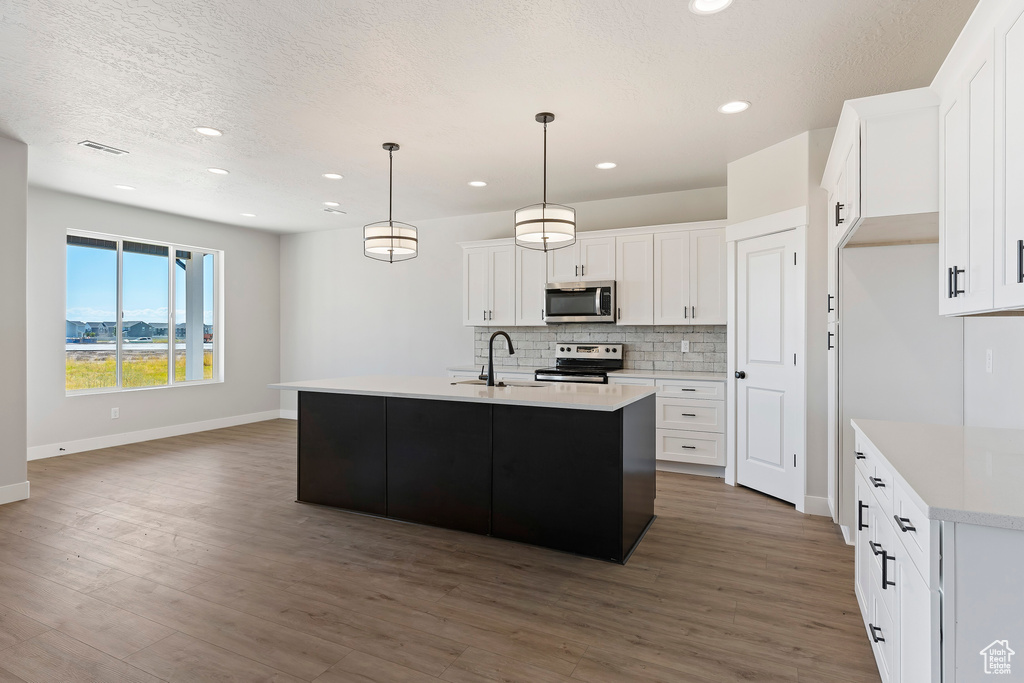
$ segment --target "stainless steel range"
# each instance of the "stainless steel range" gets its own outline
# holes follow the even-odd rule
[[[589,343],[583,344],[558,342],[554,344],[556,360],[555,367],[535,371],[535,381],[593,383],[608,384],[608,371],[623,369],[623,345],[615,343]]]

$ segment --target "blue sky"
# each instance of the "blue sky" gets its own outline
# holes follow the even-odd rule
[[[68,320],[93,321],[112,321],[116,319],[117,260],[115,251],[77,246],[67,246],[67,297],[66,315]],[[123,260],[124,292],[124,319],[166,324],[168,316],[167,300],[168,291],[166,258],[125,252]],[[204,322],[212,325],[213,296],[212,257],[206,257],[205,261]],[[185,313],[183,301],[184,291],[183,271],[177,268],[176,317],[183,323]]]

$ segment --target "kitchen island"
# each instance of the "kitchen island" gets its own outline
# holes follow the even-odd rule
[[[444,378],[373,376],[275,384],[272,388],[298,391],[298,500],[362,513],[504,538],[624,564],[654,519],[655,477],[655,388],[637,386],[528,383],[491,387]]]

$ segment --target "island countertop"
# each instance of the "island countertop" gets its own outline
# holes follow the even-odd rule
[[[855,419],[851,423],[884,459],[929,519],[1024,530],[1024,438],[1024,430],[953,426]]]
[[[272,389],[313,392],[426,399],[445,401],[473,402],[610,412],[614,412],[655,393],[655,387],[623,385],[599,385],[572,383],[532,383],[540,386],[520,386],[492,387],[470,384],[460,384],[459,378],[439,377],[384,376],[358,376],[283,383],[268,385]]]

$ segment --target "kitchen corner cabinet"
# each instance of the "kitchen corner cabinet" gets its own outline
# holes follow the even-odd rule
[[[511,243],[502,245],[465,248],[463,254],[463,324],[469,326],[509,326],[515,324],[515,247]]]
[[[1024,208],[1024,140],[1024,85],[1019,77],[1024,69],[1024,0],[1008,0],[998,15],[993,9],[973,15],[958,42],[959,49],[951,52],[932,86],[940,94],[940,136],[941,152],[940,179],[940,241],[939,310],[942,315],[969,315],[1016,312],[1024,307],[1024,221],[1019,220]]]
[[[602,280],[614,280],[616,276],[615,270],[616,252],[616,240],[614,236],[584,236],[577,233],[576,243],[571,246],[553,250],[548,252],[549,264],[549,281],[554,283]]]
[[[846,101],[843,109],[821,183],[829,196],[830,241],[838,248],[851,245],[933,242],[937,239],[939,202],[937,182],[938,172],[938,97],[929,89],[924,88]]]
[[[654,235],[654,325],[723,325],[727,323],[725,229],[709,229],[658,233]]]
[[[654,291],[655,287],[654,264],[654,236],[649,234],[615,237],[616,262],[615,267],[617,319],[618,325],[654,325]]]

